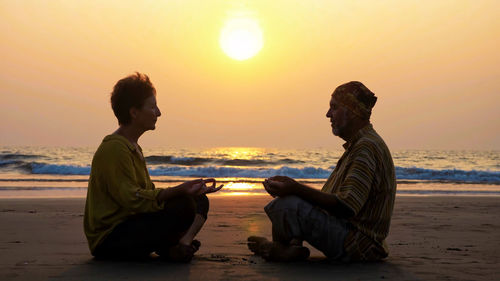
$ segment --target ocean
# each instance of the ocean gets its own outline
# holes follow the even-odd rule
[[[344,150],[318,149],[283,149],[226,147],[220,148],[194,149],[150,148],[144,147],[144,153],[151,177],[157,187],[167,187],[176,185],[185,180],[202,177],[213,177],[226,186],[217,195],[231,195],[266,194],[261,184],[262,180],[273,175],[287,175],[318,189],[324,184]],[[398,184],[397,195],[441,195],[500,196],[500,151],[440,150],[394,150],[392,154],[396,170]],[[55,197],[85,197],[91,161],[97,147],[21,147],[5,146],[0,148],[0,198]]]

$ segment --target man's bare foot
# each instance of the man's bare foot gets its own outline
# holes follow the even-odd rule
[[[260,249],[262,257],[268,261],[283,262],[302,261],[308,258],[310,254],[310,252],[308,248],[302,246],[288,245],[282,244],[278,242],[272,242],[268,243],[262,244]]]
[[[301,261],[307,259],[309,256],[310,252],[308,248],[302,246],[292,245],[287,245],[277,242],[272,242],[263,237],[254,236],[250,236],[248,239],[248,248],[257,255],[261,256],[268,261],[284,262]]]
[[[250,251],[251,250],[254,254],[259,255],[261,255],[260,248],[262,244],[269,243],[273,243],[264,237],[256,236],[251,236],[247,238],[247,245]]]

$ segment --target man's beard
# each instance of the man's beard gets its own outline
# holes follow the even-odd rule
[[[349,114],[346,112],[345,112],[343,117],[342,118],[342,122],[341,124],[335,123],[336,124],[332,127],[332,131],[335,136],[337,136],[341,137],[345,136],[348,130],[347,128],[349,128],[351,123]]]
[[[332,129],[333,134],[336,136],[342,137],[340,136],[344,135],[346,127],[346,126],[345,122],[342,126],[336,126],[333,128]]]

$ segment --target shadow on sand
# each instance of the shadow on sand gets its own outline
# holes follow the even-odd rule
[[[401,280],[421,280],[408,272],[401,270],[400,266],[390,261],[371,263],[355,263],[351,264],[339,263],[333,263],[322,257],[313,257],[304,262],[288,263],[270,263],[256,256],[247,255],[243,256],[207,255],[200,255],[195,257],[190,264],[172,263],[157,261],[106,261],[91,259],[74,266],[60,275],[51,277],[52,279],[69,280],[382,280],[386,279]]]

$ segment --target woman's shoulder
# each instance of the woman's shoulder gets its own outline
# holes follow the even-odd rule
[[[116,155],[116,156],[125,154],[126,153],[130,152],[131,148],[130,149],[131,144],[122,136],[116,134],[113,134],[105,136],[96,153],[96,154],[110,156]]]

